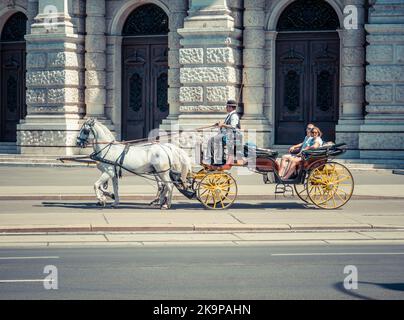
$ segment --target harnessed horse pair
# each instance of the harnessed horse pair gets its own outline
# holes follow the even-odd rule
[[[106,202],[106,195],[114,199],[112,206],[115,207],[119,205],[118,178],[122,176],[122,169],[127,172],[147,178],[151,176],[156,180],[159,187],[156,198],[151,204],[159,204],[161,209],[167,209],[171,207],[173,187],[173,178],[176,184],[182,184],[185,189],[187,182],[187,177],[191,172],[191,163],[189,158],[185,151],[173,144],[167,143],[150,143],[139,145],[133,145],[126,142],[117,142],[109,129],[95,119],[88,119],[83,125],[77,138],[77,145],[84,149],[88,144],[91,137],[93,140],[93,151],[88,157],[97,163],[97,167],[102,173],[101,177],[95,182],[94,187],[96,195],[100,205],[105,206]],[[105,186],[107,185],[109,179],[112,179],[113,187],[113,194],[108,193]]]

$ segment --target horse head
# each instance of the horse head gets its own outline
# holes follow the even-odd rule
[[[93,127],[95,123],[95,119],[91,118],[87,120],[86,120],[82,127],[81,128],[76,140],[76,145],[82,148],[85,148],[88,144],[89,143],[88,141],[90,137],[91,133],[94,137],[94,132]]]

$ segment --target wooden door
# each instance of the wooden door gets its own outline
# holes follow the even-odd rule
[[[167,55],[168,49],[166,37],[156,38],[132,38],[124,39],[123,48],[123,94],[122,117],[122,139],[129,140],[143,138],[147,137],[152,129],[158,128],[162,120],[168,116],[168,107],[167,96],[168,82],[167,84],[168,62]]]
[[[12,42],[8,43],[0,43],[0,69],[0,123],[0,141],[5,142],[16,142],[17,123],[26,116],[25,89],[25,42]]]
[[[276,124],[275,137],[276,144],[295,144],[303,140],[305,133],[305,128],[308,123],[312,123],[319,127],[324,133],[323,139],[328,141],[335,140],[335,127],[338,121],[339,101],[339,40],[337,32],[319,32],[317,33],[280,33],[277,40],[276,55],[276,97],[275,120]]]

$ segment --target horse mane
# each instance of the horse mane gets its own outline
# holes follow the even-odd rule
[[[115,141],[115,138],[111,131],[104,125],[98,121],[97,122],[97,119],[95,123],[100,127],[103,132],[107,137],[109,139],[112,141]]]

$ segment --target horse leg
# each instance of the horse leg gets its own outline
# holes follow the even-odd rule
[[[172,208],[171,207],[173,188],[173,186],[168,172],[164,172],[160,178],[161,178],[163,182],[163,191],[161,192],[160,199],[161,209],[163,210]]]
[[[112,194],[114,201],[112,205],[112,207],[118,207],[120,202],[119,195],[119,190],[118,177],[114,175],[112,178],[113,186],[113,191],[114,193]]]
[[[94,184],[94,188],[96,196],[98,200],[98,205],[105,206],[106,204],[106,198],[101,188],[102,185],[109,180],[110,177],[108,173],[104,172],[103,172],[101,176]]]
[[[114,193],[110,193],[108,190],[108,181],[106,182],[102,185],[101,184],[100,189],[104,196],[111,198],[113,200],[115,200],[115,196]]]
[[[156,198],[152,201],[151,201],[150,205],[155,205],[159,204],[160,200],[160,196],[162,191],[163,191],[163,184],[158,176],[155,176],[155,177],[157,184],[158,189],[156,194]]]

